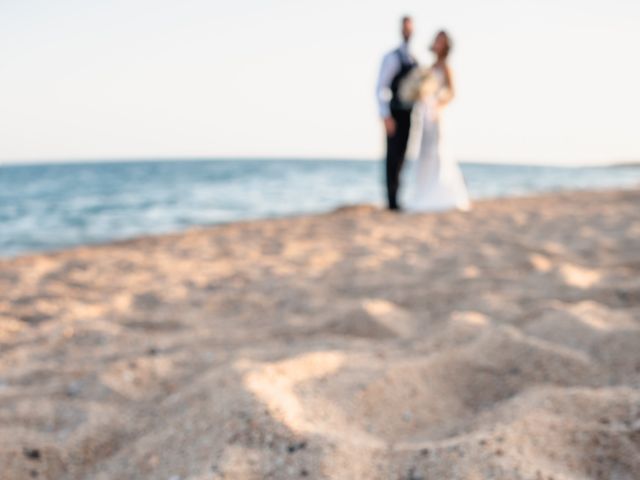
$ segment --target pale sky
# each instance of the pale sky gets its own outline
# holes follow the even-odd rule
[[[398,20],[405,13],[415,16],[416,34],[412,47],[417,56],[428,60],[427,45],[438,28],[447,27],[455,42],[452,60],[459,93],[447,116],[449,141],[459,160],[534,163],[581,164],[640,160],[640,0],[458,0],[436,1],[326,0],[0,0],[0,162],[175,157],[292,157],[376,159],[382,156],[382,131],[376,110],[374,87],[382,54],[399,43]]]

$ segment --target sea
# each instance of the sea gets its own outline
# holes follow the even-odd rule
[[[0,258],[64,249],[79,245],[102,243],[144,235],[174,232],[192,227],[247,220],[326,212],[341,206],[357,204],[383,204],[382,163],[377,161],[337,160],[215,160],[131,161],[28,165],[0,165]],[[462,168],[472,199],[519,196],[566,190],[640,187],[640,167],[590,167],[586,168],[463,163]],[[411,164],[405,171],[408,178],[411,174]]]

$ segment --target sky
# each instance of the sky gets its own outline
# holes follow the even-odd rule
[[[458,159],[465,161],[580,165],[640,160],[640,63],[637,59],[640,42],[640,2],[636,0],[471,0],[423,1],[339,0],[83,0],[0,0],[0,163],[106,159],[214,157],[325,158],[377,159],[383,155],[383,135],[373,92],[382,55],[399,43],[399,17],[411,13],[417,29],[411,48],[423,62],[432,61],[426,47],[438,29],[447,28],[456,43],[451,58],[458,94],[446,115],[446,134]]]

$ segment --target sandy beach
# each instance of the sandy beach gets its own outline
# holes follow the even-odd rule
[[[640,190],[568,193],[477,203],[470,213],[396,215],[367,206],[342,209],[325,215],[232,224],[67,251],[0,260],[0,479],[161,479],[168,480],[247,479],[480,479],[533,480],[640,479]]]

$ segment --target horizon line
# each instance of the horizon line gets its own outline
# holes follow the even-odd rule
[[[266,156],[262,157],[242,156],[137,156],[115,158],[103,157],[86,158],[5,160],[0,161],[0,167],[17,167],[21,166],[32,167],[54,165],[102,164],[148,163],[194,162],[243,161],[303,161],[368,162],[383,162],[384,158],[340,157],[316,157],[287,155],[289,156]],[[640,161],[631,159],[603,162],[565,163],[549,161],[523,160],[518,161],[498,159],[475,159],[473,160],[460,160],[459,164],[484,165],[550,167],[567,168],[640,166]]]

